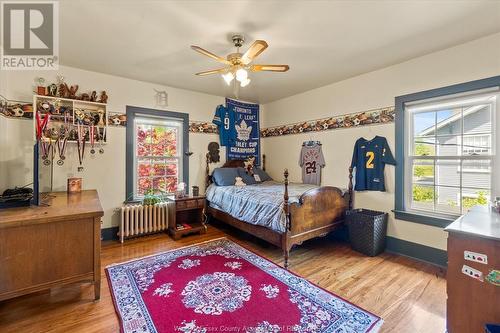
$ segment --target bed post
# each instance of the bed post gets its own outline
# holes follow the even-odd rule
[[[265,171],[266,171],[266,156],[264,153],[262,156],[262,170]]]
[[[210,183],[209,167],[210,161],[210,155],[207,151],[206,156],[206,161],[205,178],[205,192],[208,187]]]
[[[284,169],[284,179],[285,177],[284,183],[285,187],[284,196],[284,203],[285,221],[286,223],[285,228],[285,232],[282,236],[282,246],[284,253],[284,269],[288,269],[289,264],[290,242],[290,232],[291,228],[290,213],[289,201],[288,188],[289,183],[288,176],[289,176],[288,169]]]
[[[351,167],[349,167],[349,181],[348,188],[349,196],[348,209],[351,210],[353,209],[353,180],[352,182],[353,176],[353,168]]]

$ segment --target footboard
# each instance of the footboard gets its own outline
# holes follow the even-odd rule
[[[284,195],[284,208],[286,219],[286,230],[282,237],[282,247],[285,259],[284,266],[288,268],[289,253],[291,248],[295,245],[310,239],[327,235],[330,232],[338,228],[342,225],[346,210],[352,209],[352,195],[353,191],[352,174],[352,168],[349,168],[349,177],[348,190],[344,192],[337,187],[326,186],[310,190],[301,195],[298,203],[289,204],[288,186],[289,182],[288,177],[288,169],[284,173],[284,184],[285,188]]]
[[[285,182],[284,203],[284,207],[286,218],[286,223],[285,242],[289,245],[292,243],[299,243],[305,240],[324,235],[335,229],[342,223],[346,211],[352,208],[352,195],[353,191],[352,176],[352,168],[349,168],[349,181],[347,191],[343,191],[336,187],[326,186],[310,190],[301,195],[298,203],[289,204],[288,187],[289,182],[288,177],[288,170],[284,171]]]
[[[342,191],[335,187],[325,186],[319,188],[307,191],[301,196],[298,203],[289,204],[290,213],[289,218],[290,231],[293,236],[308,232],[317,230],[319,234],[329,232],[330,227],[338,222],[342,221],[349,204],[349,191]]]

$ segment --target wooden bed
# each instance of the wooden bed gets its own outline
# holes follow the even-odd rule
[[[222,211],[212,207],[207,203],[206,210],[209,218],[214,218],[238,229],[251,234],[281,248],[284,253],[284,267],[288,269],[290,251],[294,245],[300,245],[304,241],[318,237],[322,237],[335,230],[344,224],[345,211],[352,208],[352,195],[353,191],[352,176],[352,168],[349,168],[349,178],[348,191],[344,193],[340,189],[330,186],[325,186],[307,191],[300,196],[299,203],[289,203],[288,188],[288,169],[284,170],[284,207],[286,219],[286,229],[284,233],[280,233],[271,229],[241,221]],[[243,161],[232,160],[225,163],[222,167],[233,167],[242,165]],[[212,182],[209,172],[209,159],[207,155],[206,176],[206,187]],[[265,172],[265,155],[263,155],[263,168]]]

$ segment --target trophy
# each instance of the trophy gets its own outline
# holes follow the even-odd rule
[[[35,79],[36,84],[37,82],[37,87],[36,91],[38,95],[46,96],[46,87],[44,86],[45,80],[44,78],[40,77],[39,77]]]
[[[105,113],[103,109],[98,109],[97,113],[98,113],[99,118],[97,126],[100,127],[104,127],[105,125],[104,119],[104,115]]]
[[[56,84],[52,84],[48,86],[48,95],[54,97],[57,95],[57,86]]]

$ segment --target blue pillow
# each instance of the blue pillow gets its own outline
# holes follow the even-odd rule
[[[255,166],[253,170],[255,174],[257,174],[260,178],[260,179],[262,182],[265,181],[273,180],[266,172],[261,169]]]
[[[235,184],[235,177],[239,177],[238,170],[237,168],[218,168],[214,169],[212,174],[212,178],[214,182],[217,186],[231,186]]]
[[[252,185],[257,184],[257,182],[253,176],[246,173],[246,169],[239,167],[238,169],[239,177],[241,177],[244,183],[248,185]]]

